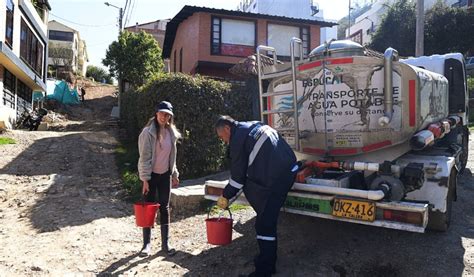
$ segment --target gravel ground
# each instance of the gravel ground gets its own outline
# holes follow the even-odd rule
[[[257,251],[253,227],[255,214],[250,208],[233,213],[235,221],[232,244],[222,247],[209,245],[206,240],[205,219],[207,215],[201,211],[173,218],[171,230],[172,241],[178,252],[174,257],[168,257],[157,251],[160,247],[159,234],[153,234],[153,255],[144,259],[136,256],[141,246],[141,230],[135,226],[131,203],[123,201],[124,195],[114,160],[113,151],[117,143],[118,129],[107,116],[116,100],[111,87],[100,87],[87,92],[88,101],[79,107],[69,109],[69,120],[53,124],[54,131],[37,132],[15,131],[1,135],[15,138],[18,144],[0,146],[0,276],[92,276],[96,275],[151,276],[237,276],[250,273],[253,268],[252,260]],[[466,173],[459,178],[458,201],[454,203],[451,229],[444,233],[431,232],[420,234],[391,230],[282,213],[279,224],[279,257],[276,276],[474,276],[474,178],[471,173],[474,169],[473,159],[474,145],[471,140],[471,156]]]

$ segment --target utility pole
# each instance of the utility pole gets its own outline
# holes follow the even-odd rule
[[[116,6],[107,2],[103,3],[108,6],[110,6],[118,9],[119,11],[119,36],[122,32],[123,26],[123,8],[119,7]]]
[[[122,7],[118,7],[114,5],[107,2],[104,3],[104,4],[115,8],[119,10],[119,38],[122,33],[123,23],[123,9]],[[120,96],[122,92],[122,83],[121,72],[118,72],[118,91],[118,95],[117,99],[118,103],[119,119],[120,117],[120,106],[121,98]],[[120,39],[116,40],[119,41],[119,40]]]
[[[415,56],[418,57],[424,55],[424,0],[417,0],[416,15],[416,37]]]
[[[349,38],[351,34],[350,33],[351,19],[350,15],[351,11],[351,0],[349,0],[348,13],[348,36]]]
[[[119,33],[120,35],[123,29],[123,8],[119,8]]]

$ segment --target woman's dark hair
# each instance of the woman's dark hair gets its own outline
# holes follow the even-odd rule
[[[152,125],[150,124],[155,124],[156,130],[156,134],[157,138],[160,138],[161,128],[158,122],[157,113],[155,113],[155,115],[149,119],[145,127]],[[179,139],[183,137],[177,128],[174,122],[174,116],[171,116],[168,123],[167,122],[167,127],[171,129],[178,140]]]
[[[215,129],[219,129],[225,126],[229,126],[230,127],[234,126],[236,121],[231,117],[227,115],[220,115],[215,124]]]

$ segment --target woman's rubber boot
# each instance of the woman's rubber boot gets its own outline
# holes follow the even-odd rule
[[[162,251],[166,253],[169,256],[174,256],[172,255],[176,254],[176,250],[169,244],[169,225],[167,224],[163,224],[165,225],[160,225],[161,229],[162,247]]]
[[[143,246],[139,254],[140,257],[146,257],[150,255],[151,253],[151,241],[150,243],[151,237],[151,229],[149,228],[143,228]]]

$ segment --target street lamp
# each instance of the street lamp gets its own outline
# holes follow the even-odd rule
[[[119,9],[119,35],[122,31],[122,27],[123,13],[123,9],[107,2],[103,3],[107,6],[109,6],[113,7],[117,9]]]
[[[351,11],[353,8],[351,6],[351,0],[349,0],[348,13],[348,37],[352,36],[351,35],[350,31],[351,23]]]
[[[107,2],[104,2],[104,5],[113,7],[119,10],[119,38],[121,34],[122,32],[122,27],[123,13],[123,9]],[[118,103],[118,107],[119,119],[120,117],[120,106],[121,97],[120,97],[122,90],[122,81],[121,74],[122,73],[118,72],[118,95],[118,100],[117,98]]]

